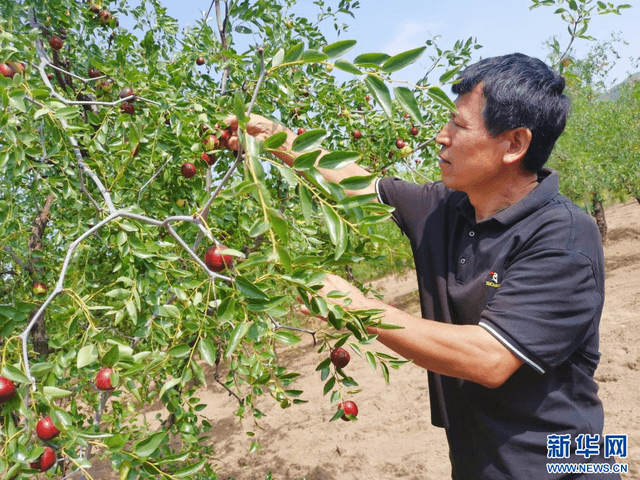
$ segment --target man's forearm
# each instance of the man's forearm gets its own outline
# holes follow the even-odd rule
[[[498,387],[523,363],[483,328],[476,325],[452,325],[416,317],[375,299],[366,299],[367,305],[360,308],[384,309],[383,319],[384,323],[392,323],[404,328],[388,330],[376,328],[369,328],[369,332],[378,335],[378,340],[401,356],[430,371],[453,377],[466,379],[493,388]]]

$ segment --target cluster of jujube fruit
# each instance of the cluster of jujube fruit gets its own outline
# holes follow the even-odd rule
[[[217,158],[215,152],[221,148],[228,148],[228,140],[230,137],[231,133],[229,129],[223,129],[216,127],[216,129],[212,129],[206,125],[202,125],[201,130],[203,134],[202,143],[204,150],[200,158],[209,166],[213,166],[216,162]],[[181,167],[181,174],[188,179],[196,175],[197,171],[196,165],[192,162],[184,162]]]
[[[341,347],[337,347],[331,352],[330,356],[332,364],[338,369],[346,368],[350,361],[350,355],[347,350]],[[344,413],[341,418],[345,421],[349,421],[353,418],[357,417],[358,413],[358,408],[355,402],[351,401],[343,401],[338,406],[338,410],[342,409]]]
[[[61,433],[54,423],[50,415],[46,415],[37,422],[36,427],[36,434],[39,439],[46,443],[43,452],[36,461],[30,463],[30,468],[44,472],[54,467],[57,462],[57,456],[56,451],[49,442],[54,439]],[[0,376],[0,405],[4,404],[12,400],[17,395],[17,390],[14,382],[4,376]],[[114,390],[111,380],[111,376],[113,369],[107,367],[103,367],[98,372],[95,378],[94,385],[99,390],[108,392]]]

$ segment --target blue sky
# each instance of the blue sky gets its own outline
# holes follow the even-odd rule
[[[391,55],[424,45],[427,39],[440,35],[438,43],[441,48],[449,48],[459,39],[476,38],[483,48],[475,52],[474,59],[519,51],[523,53],[545,59],[547,52],[543,43],[554,35],[558,36],[563,47],[567,45],[569,40],[566,24],[557,16],[553,14],[554,8],[545,7],[529,10],[530,0],[468,0],[462,1],[440,0],[360,0],[361,7],[355,12],[355,19],[344,16],[344,20],[350,27],[338,39],[355,39],[359,43],[346,57],[350,59],[363,52],[383,52]],[[611,83],[639,70],[638,61],[640,50],[637,46],[640,40],[640,7],[637,0],[625,0],[616,3],[637,4],[632,8],[623,10],[623,15],[607,15],[594,17],[587,33],[599,40],[609,39],[612,32],[618,32],[630,45],[626,46],[618,45],[621,57],[609,79]],[[169,15],[177,18],[181,26],[201,17],[203,11],[207,11],[212,0],[164,0],[162,4],[167,7]],[[428,51],[414,66],[401,72],[404,80],[418,80],[430,65],[429,56],[432,51]],[[294,10],[298,13],[309,13],[310,18],[315,20],[316,8],[310,0],[300,0]],[[573,44],[579,57],[584,55],[594,43],[580,40]],[[323,31],[330,41],[337,40],[333,27],[328,22]],[[336,0],[326,0],[327,5],[337,5]]]

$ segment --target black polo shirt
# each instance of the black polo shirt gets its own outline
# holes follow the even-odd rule
[[[474,382],[428,373],[433,425],[446,428],[455,479],[520,479],[559,478],[547,474],[548,434],[571,435],[571,457],[560,462],[612,463],[612,459],[605,460],[602,445],[598,456],[575,456],[576,439],[579,434],[599,434],[602,442],[603,410],[593,377],[599,358],[599,325],[604,299],[604,261],[600,236],[595,222],[579,208],[559,193],[557,173],[546,169],[539,173],[539,184],[526,198],[478,224],[467,194],[449,189],[440,182],[418,185],[391,178],[382,179],[377,183],[380,201],[395,207],[394,218],[411,243],[418,279],[422,317],[448,323],[480,325],[525,363],[499,388],[489,389]],[[610,480],[619,476],[608,474],[601,477]]]

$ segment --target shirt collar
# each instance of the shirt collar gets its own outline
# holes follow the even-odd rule
[[[483,221],[482,223],[494,220],[506,226],[513,224],[538,210],[559,193],[559,183],[557,171],[548,168],[544,168],[538,172],[538,186],[531,191],[527,196],[516,203],[497,213],[491,217]],[[475,210],[466,194],[456,207],[472,224],[476,224],[475,217]]]

